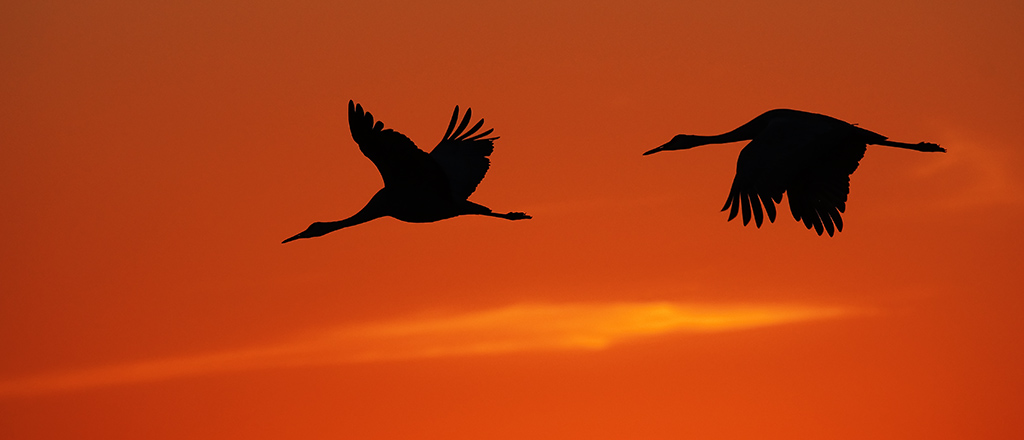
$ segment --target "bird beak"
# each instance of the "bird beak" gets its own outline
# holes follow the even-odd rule
[[[657,152],[664,151],[667,144],[669,143],[667,143],[660,146],[658,147],[650,150],[642,154],[644,155],[648,155],[653,154]]]
[[[301,238],[305,238],[302,233],[300,233],[293,236],[282,241],[282,244],[290,242]]]

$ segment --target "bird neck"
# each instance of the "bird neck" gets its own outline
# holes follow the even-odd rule
[[[768,123],[770,120],[762,115],[740,126],[735,129],[725,133],[717,135],[705,136],[694,136],[695,140],[701,145],[712,144],[721,144],[748,140],[752,140]]]
[[[340,229],[357,225],[382,217],[389,215],[386,211],[385,204],[385,197],[381,196],[380,190],[362,209],[352,216],[342,220],[325,222],[321,222],[322,233],[318,235],[323,235]]]
[[[364,223],[383,216],[384,215],[368,213],[365,208],[349,218],[347,218],[342,220],[330,222],[325,222],[330,232],[340,229]]]
[[[334,222],[338,224],[339,229],[367,222],[374,219],[390,215],[388,207],[388,197],[385,189],[380,189],[362,209],[352,216],[346,219]]]

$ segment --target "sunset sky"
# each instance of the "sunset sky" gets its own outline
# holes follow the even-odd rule
[[[1024,3],[1013,1],[632,1],[254,2],[12,1],[0,6],[0,225],[7,234],[0,252],[0,438],[7,439],[749,439],[1024,439],[1024,181],[1024,154],[1019,136],[1024,115]],[[793,220],[785,204],[774,224],[744,226],[722,211],[742,142],[640,156],[678,134],[723,133],[774,107],[825,113],[903,142],[934,141],[949,150],[944,154],[871,146],[853,177],[842,233],[821,237]],[[473,110],[497,136],[490,171],[470,199],[500,212],[525,211],[534,217],[523,222],[469,215],[424,225],[382,218],[319,238],[280,244],[315,221],[339,220],[357,212],[383,183],[350,136],[346,113],[351,99],[428,151],[441,139],[455,105]]]

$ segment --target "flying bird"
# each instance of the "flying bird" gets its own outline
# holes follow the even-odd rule
[[[841,213],[845,212],[850,182],[849,176],[855,171],[866,150],[866,145],[880,145],[929,152],[946,152],[939,145],[925,142],[914,144],[890,141],[887,137],[834,118],[824,115],[788,109],[774,109],[766,112],[734,130],[719,135],[705,136],[679,134],[668,142],[643,154],[648,155],[661,151],[688,149],[702,145],[728,143],[746,140],[751,141],[740,151],[736,173],[729,195],[722,211],[730,210],[728,220],[733,220],[741,210],[744,225],[748,224],[752,215],[757,226],[761,226],[765,213],[772,223],[776,216],[775,204],[781,203],[783,192],[787,193],[791,212],[797,221],[802,221],[808,229],[814,228],[819,236],[826,230],[830,236],[843,228]]]
[[[429,154],[418,148],[407,136],[387,128],[359,105],[350,100],[348,108],[349,125],[353,138],[363,154],[373,162],[383,178],[384,185],[358,213],[344,220],[312,223],[306,230],[286,239],[282,243],[304,238],[318,237],[343,228],[363,223],[380,217],[389,216],[405,222],[432,222],[461,215],[473,214],[490,216],[513,220],[530,219],[530,215],[520,212],[496,213],[486,207],[467,200],[484,177],[490,165],[488,157],[493,151],[493,143],[498,137],[487,137],[494,129],[477,133],[484,123],[483,118],[467,130],[473,112],[469,108],[459,123],[459,107],[456,106],[449,125],[441,141]]]

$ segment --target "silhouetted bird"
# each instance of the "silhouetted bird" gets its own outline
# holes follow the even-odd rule
[[[456,128],[460,108],[456,106],[450,123],[441,141],[429,154],[421,150],[407,137],[391,129],[383,129],[383,122],[375,122],[371,114],[350,100],[349,105],[349,123],[352,136],[365,156],[376,165],[384,181],[384,187],[375,194],[364,208],[351,217],[338,221],[313,223],[304,231],[283,241],[283,243],[303,238],[318,237],[339,229],[363,223],[380,217],[389,216],[408,222],[431,222],[467,214],[477,214],[516,220],[532,218],[523,212],[495,213],[486,207],[467,200],[487,172],[490,163],[488,157],[493,151],[493,141],[499,137],[487,137],[494,129],[475,134],[483,124],[483,118],[466,131],[472,112],[469,108]]]
[[[813,227],[820,236],[826,230],[831,237],[835,230],[842,231],[843,224],[840,213],[844,212],[849,191],[850,175],[856,170],[868,144],[903,148],[927,152],[946,152],[939,145],[924,142],[913,144],[890,141],[884,136],[828,116],[789,109],[777,109],[766,112],[732,131],[715,136],[678,135],[665,144],[644,153],[648,155],[661,151],[687,149],[707,144],[717,144],[751,140],[741,151],[737,163],[737,171],[727,200],[722,210],[730,209],[729,220],[734,219],[742,206],[743,225],[748,224],[752,214],[759,228],[763,221],[762,203],[770,221],[774,222],[776,214],[775,203],[781,203],[783,193],[787,191],[791,212],[797,221],[802,221],[808,229]]]

